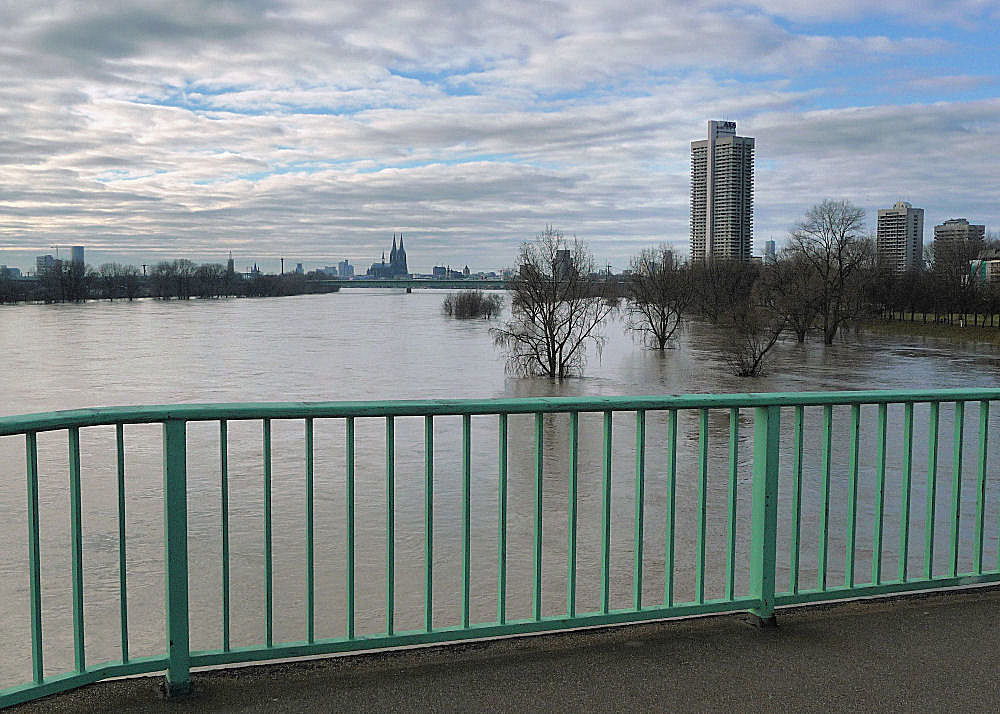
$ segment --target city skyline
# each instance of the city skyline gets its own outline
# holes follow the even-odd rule
[[[689,240],[689,144],[710,117],[736,121],[757,143],[753,255],[772,237],[781,243],[796,220],[822,198],[844,198],[866,209],[873,230],[876,210],[903,199],[926,209],[925,243],[931,226],[961,215],[996,230],[1000,207],[989,187],[998,184],[998,170],[988,150],[1000,137],[997,7],[982,3],[890,3],[875,11],[856,1],[790,5],[774,1],[727,6],[716,3],[551,6],[545,13],[530,3],[513,15],[474,3],[460,23],[436,21],[454,11],[430,1],[404,16],[385,5],[354,11],[305,5],[218,7],[193,1],[161,11],[137,5],[38,8],[37,4],[6,5],[3,105],[19,109],[0,116],[0,263],[27,267],[53,245],[84,245],[94,262],[107,260],[212,259],[231,250],[269,264],[280,256],[313,265],[348,257],[359,266],[379,257],[386,233],[401,231],[414,243],[410,263],[420,272],[440,263],[509,264],[519,245],[551,223],[588,243],[598,260],[622,268],[643,247],[663,242],[683,253]]]

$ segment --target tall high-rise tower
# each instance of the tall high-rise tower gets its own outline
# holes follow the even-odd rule
[[[920,208],[913,208],[909,202],[899,201],[890,209],[879,209],[877,216],[877,251],[879,260],[896,274],[901,274],[910,269],[919,268],[922,263],[922,253],[924,224],[924,210]]]
[[[736,121],[708,121],[708,139],[691,142],[691,204],[690,235],[692,260],[719,259],[749,260],[751,256],[753,208],[754,138],[736,136]]]

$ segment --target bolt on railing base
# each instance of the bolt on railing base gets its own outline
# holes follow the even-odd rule
[[[766,617],[762,617],[752,612],[748,612],[743,619],[743,621],[759,629],[766,630],[775,629],[779,628],[774,613]]]

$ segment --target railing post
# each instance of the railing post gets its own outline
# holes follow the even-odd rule
[[[754,408],[754,459],[753,464],[750,593],[751,597],[760,601],[760,605],[751,610],[752,622],[759,626],[774,625],[774,606],[777,528],[778,468],[780,428],[780,407],[772,406]]]
[[[186,465],[186,424],[184,420],[169,419],[164,422],[163,439],[165,569],[166,577],[166,625],[168,665],[164,693],[169,697],[187,694],[191,688],[189,668],[190,664],[189,633]]]

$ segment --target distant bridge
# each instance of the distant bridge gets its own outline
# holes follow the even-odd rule
[[[407,289],[420,288],[443,289],[468,289],[491,290],[505,289],[506,285],[504,280],[500,279],[358,279],[354,280],[332,279],[321,279],[314,282],[339,288],[394,288]]]

